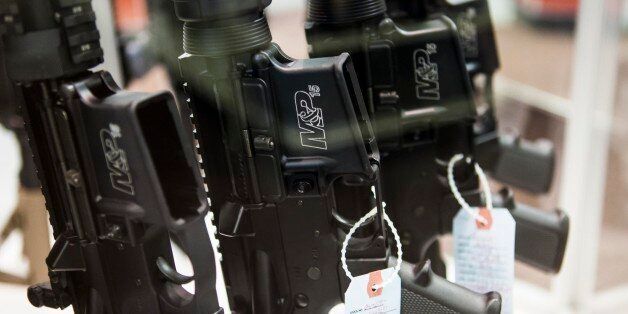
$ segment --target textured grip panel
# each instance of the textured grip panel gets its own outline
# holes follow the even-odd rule
[[[452,314],[459,313],[439,303],[433,301],[418,294],[416,294],[406,289],[402,289],[401,302],[401,313],[417,313]]]
[[[517,204],[516,208],[511,212],[516,222],[516,258],[519,260],[545,271],[554,273],[558,272],[561,268],[569,232],[569,217],[561,210],[557,210],[553,212],[546,212],[520,204]]]
[[[555,164],[555,151],[552,143],[546,140],[538,140],[534,142],[524,140],[514,136],[502,135],[500,138],[499,159],[497,163],[491,171],[493,177],[503,183],[520,188],[533,193],[547,193],[550,189],[553,181]]]
[[[402,313],[451,313],[496,314],[500,313],[501,309],[501,296],[495,292],[490,292],[485,294],[477,293],[466,288],[455,284],[435,274],[431,269],[431,264],[428,259],[422,266],[415,267],[411,264],[404,262],[401,267],[400,274],[402,282]]]

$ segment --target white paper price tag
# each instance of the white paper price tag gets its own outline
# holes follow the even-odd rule
[[[354,277],[345,293],[345,314],[393,314],[400,313],[401,299],[401,281],[397,272],[392,267],[384,270],[374,272],[360,276]],[[392,277],[392,280],[382,288],[374,291],[372,287],[377,284],[381,284],[384,280]]]
[[[486,208],[479,210],[480,215],[488,220],[488,224],[482,224],[466,210],[460,210],[454,219],[453,228],[455,259],[455,282],[472,290],[481,293],[495,291],[501,294],[502,300],[502,313],[508,314],[513,312],[513,299],[512,292],[514,279],[515,222],[508,209],[496,208],[489,212]],[[477,207],[472,209],[478,211]]]

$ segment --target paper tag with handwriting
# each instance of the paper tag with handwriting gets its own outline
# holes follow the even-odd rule
[[[400,313],[401,305],[401,281],[399,276],[393,268],[386,269],[355,277],[354,277],[345,293],[345,314],[395,314]],[[382,288],[373,291],[372,287],[377,284],[381,284],[385,280],[393,276],[392,280]]]
[[[486,223],[481,223],[465,210],[460,210],[454,220],[453,226],[455,265],[455,282],[476,292],[483,293],[494,291],[500,293],[502,300],[502,313],[509,314],[513,312],[513,300],[512,291],[514,283],[515,222],[508,209],[496,208],[490,211],[482,207],[479,211],[480,216],[486,218]],[[478,211],[477,207],[473,209],[474,211]]]

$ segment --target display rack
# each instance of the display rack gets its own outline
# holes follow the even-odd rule
[[[497,81],[496,92],[503,96],[518,100],[563,118],[566,125],[561,170],[559,206],[567,211],[571,220],[570,237],[562,271],[553,279],[550,291],[523,281],[518,281],[515,287],[516,305],[520,309],[534,313],[606,313],[628,308],[628,284],[603,291],[596,291],[595,286],[597,279],[598,255],[605,191],[610,136],[615,99],[619,58],[619,44],[623,0],[581,0],[576,26],[574,59],[572,66],[571,91],[570,99],[565,99],[520,83],[504,79]]]

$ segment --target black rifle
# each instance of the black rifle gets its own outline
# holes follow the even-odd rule
[[[480,164],[491,173],[492,177],[504,183],[535,193],[546,193],[550,188],[553,180],[555,156],[553,147],[548,141],[529,142],[516,135],[500,135],[497,131],[498,124],[495,115],[493,91],[493,78],[500,65],[492,21],[487,0],[469,0],[453,4],[446,0],[421,0],[409,1],[387,0],[389,16],[402,27],[411,27],[428,19],[444,15],[450,18],[457,28],[460,44],[477,103],[479,114],[476,120],[475,128],[476,156]],[[523,174],[522,169],[527,169]]]
[[[229,1],[225,0],[175,0],[176,15],[184,22],[183,48],[185,52],[180,61],[193,116],[206,181],[212,202],[212,210],[217,217],[225,277],[232,310],[236,313],[326,313],[342,300],[348,281],[340,265],[340,246],[351,224],[376,205],[379,213],[349,242],[348,265],[355,275],[385,268],[391,262],[387,234],[383,224],[379,179],[379,153],[349,55],[297,61],[288,57],[274,44],[263,11],[272,1],[262,0]],[[422,270],[405,264],[403,306],[409,310],[434,308],[465,312],[499,312],[501,302],[497,294],[478,294],[431,275],[429,267]],[[337,197],[352,189],[369,190],[374,185],[378,196],[370,198],[367,191],[355,204],[337,202]]]
[[[477,54],[472,53],[468,40],[462,43],[454,21],[445,13],[455,11],[449,6],[441,6],[410,22],[399,23],[387,17],[384,0],[309,0],[306,33],[310,46],[311,55],[317,57],[349,52],[355,61],[358,78],[371,115],[382,152],[382,163],[386,170],[382,177],[384,199],[390,207],[390,214],[401,233],[404,247],[404,259],[415,263],[432,257],[437,273],[444,274],[444,264],[440,262],[437,236],[451,231],[452,220],[459,208],[449,190],[446,178],[446,165],[453,155],[461,153],[475,158],[500,178],[511,177],[519,180],[519,186],[545,192],[551,182],[554,158],[553,149],[520,144],[516,141],[500,141],[492,108],[492,76],[498,65],[487,7],[478,7],[478,12],[483,12],[484,31],[479,33]],[[516,252],[517,258],[549,271],[558,271],[562,262],[568,229],[568,219],[561,210],[551,214],[544,214],[528,207],[518,207],[510,200],[511,210],[518,224]],[[480,203],[477,179],[471,164],[460,164],[456,169],[456,180],[463,194],[476,205]],[[476,108],[476,97],[481,93],[489,105],[487,112],[479,117]],[[485,75],[484,86],[471,85],[471,79],[481,74]],[[539,257],[538,246],[530,245],[530,239],[539,240],[536,245],[549,243]],[[535,172],[520,173],[533,168]],[[526,162],[514,164],[513,160]]]
[[[493,25],[487,0],[471,0],[455,3],[445,0],[409,1],[387,0],[389,14],[397,22],[403,25],[415,24],[430,17],[449,16],[457,27],[464,58],[471,81],[479,111],[474,127],[475,139],[475,155],[479,163],[491,173],[492,177],[504,183],[535,193],[543,193],[549,190],[553,180],[555,157],[554,150],[551,144],[545,140],[534,142],[524,140],[515,135],[498,133],[493,92],[493,77],[499,66],[499,61]],[[546,271],[558,272],[562,264],[569,227],[569,219],[561,209],[546,213],[522,204],[515,204],[512,192],[503,188],[495,199],[500,201],[496,204],[510,209],[517,222],[516,254],[518,259]]]
[[[32,286],[28,289],[28,297],[32,305],[62,308],[72,305],[76,313],[221,313],[216,294],[213,250],[204,220],[208,209],[207,199],[193,153],[177,116],[174,98],[169,93],[153,94],[132,93],[118,89],[107,72],[92,72],[88,69],[101,63],[103,57],[90,0],[59,1],[43,0],[0,0],[0,14],[12,30],[3,39],[8,77],[17,85],[18,97],[23,104],[24,118],[56,242],[47,259],[50,282]],[[191,276],[181,275],[174,266],[171,238],[189,258],[195,273]],[[194,281],[195,294],[188,293],[181,285]]]

